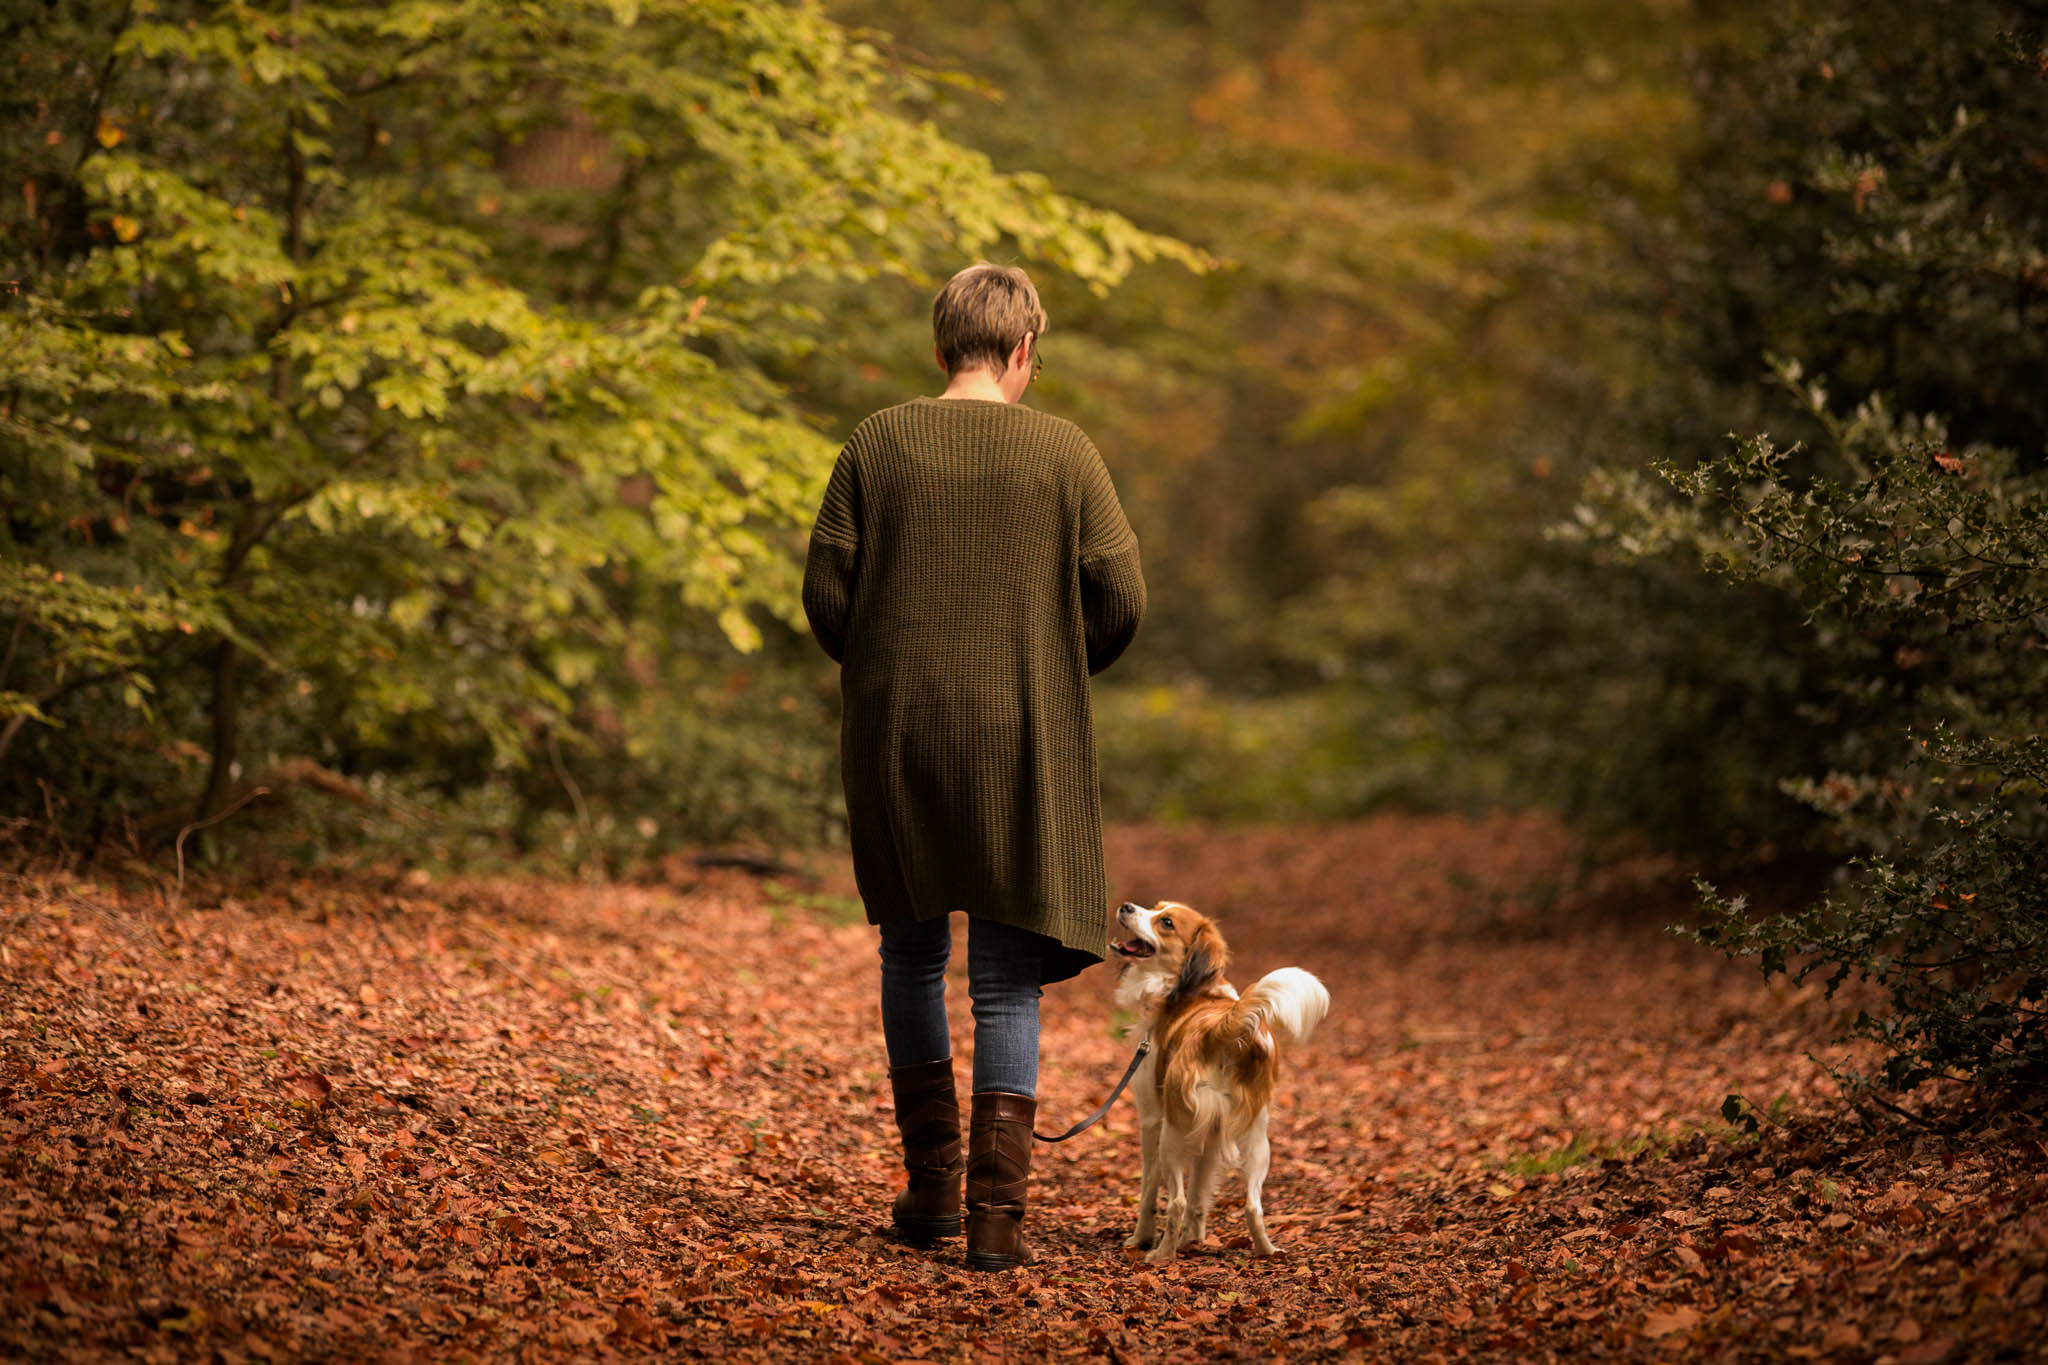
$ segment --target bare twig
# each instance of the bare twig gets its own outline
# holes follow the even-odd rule
[[[731,852],[707,852],[694,855],[691,860],[694,866],[705,868],[731,868],[764,878],[790,878],[815,883],[817,878],[796,866],[765,855]]]
[[[48,828],[57,841],[60,849],[66,859],[70,858],[71,850],[55,811],[55,794],[51,783],[45,778],[38,776],[35,780],[42,796]]]
[[[113,81],[120,57],[119,40],[133,20],[134,7],[132,3],[125,6],[109,37],[107,56],[96,81],[84,124],[81,149],[73,167],[74,178],[100,145],[96,135],[108,92]]]
[[[560,756],[555,733],[551,728],[547,736],[547,748],[555,772],[571,799],[580,827],[590,863],[586,868],[586,875],[593,884],[601,884],[608,876],[602,852],[597,842],[593,823],[587,805],[579,788],[567,770]]]
[[[230,805],[206,819],[190,823],[182,828],[176,838],[175,845],[177,872],[174,900],[181,899],[185,878],[185,868],[183,844],[189,834],[217,823],[231,815],[255,798],[270,793],[270,788],[259,786],[246,793]]]
[[[27,624],[27,612],[25,610],[16,617],[4,658],[0,658],[0,690],[4,690],[6,682]]]
[[[1856,1099],[1867,1099],[1891,1114],[1905,1120],[1926,1131],[1939,1133],[1949,1131],[1941,1125],[1879,1095],[1874,1090],[1863,1089]]]

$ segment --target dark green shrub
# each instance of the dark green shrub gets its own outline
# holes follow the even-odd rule
[[[1718,52],[1705,70],[1696,252],[1673,278],[1703,396],[1720,392],[1727,425],[1773,434],[1731,443],[1695,468],[1684,458],[1662,468],[1677,500],[1625,470],[1595,480],[1577,523],[1585,543],[1640,563],[1696,565],[1744,593],[1774,596],[1803,621],[1798,639],[1719,637],[1717,648],[1800,676],[1804,704],[1771,727],[1797,736],[1777,768],[1784,790],[1817,812],[1848,866],[1822,900],[1794,914],[1759,914],[1707,887],[1704,940],[1832,989],[1860,976],[1882,987],[1886,1007],[1859,1017],[1854,1030],[1887,1048],[1883,1082],[1904,1089],[1934,1077],[1963,1077],[1995,1091],[2037,1088],[2048,1079],[2048,784],[2042,736],[2048,729],[2048,366],[2048,65],[2036,7],[2002,2],[1933,6],[1886,2],[1812,6]]]
[[[1884,1081],[1904,1090],[1932,1077],[1969,1078],[1991,1089],[2041,1086],[2048,1074],[2048,711],[2048,476],[2020,472],[2012,456],[1986,448],[1951,448],[1938,425],[1890,420],[1874,402],[1840,423],[1809,390],[1839,461],[1860,471],[1851,481],[1789,478],[1786,457],[1761,438],[1744,442],[1727,461],[1670,477],[1691,501],[1675,522],[1713,570],[1744,582],[1769,584],[1802,604],[1837,665],[1844,704],[1866,720],[1839,735],[1842,769],[1788,781],[1786,789],[1825,815],[1844,844],[1861,850],[1837,889],[1795,914],[1760,916],[1702,884],[1710,919],[1697,936],[1735,955],[1757,955],[1766,973],[1822,978],[1830,992],[1854,976],[1882,986],[1890,1008],[1858,1016],[1854,1030],[1887,1048]]]

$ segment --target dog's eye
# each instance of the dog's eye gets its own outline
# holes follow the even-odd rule
[[[1172,932],[1174,929],[1174,924],[1171,916],[1161,916],[1159,922],[1159,927],[1166,932]]]

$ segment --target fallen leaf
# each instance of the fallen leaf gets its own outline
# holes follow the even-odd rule
[[[635,1340],[649,1343],[655,1339],[658,1331],[656,1323],[644,1309],[633,1302],[621,1303],[615,1314],[615,1327],[618,1332]]]
[[[1835,1351],[1848,1349],[1860,1346],[1863,1342],[1863,1332],[1853,1323],[1842,1323],[1834,1326],[1824,1333],[1820,1344],[1823,1351]]]
[[[1702,1315],[1696,1310],[1687,1306],[1677,1306],[1653,1311],[1646,1314],[1642,1330],[1644,1336],[1654,1339],[1681,1332],[1689,1332],[1699,1324]]]

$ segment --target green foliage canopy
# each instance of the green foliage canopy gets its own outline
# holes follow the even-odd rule
[[[468,1],[201,3],[15,5],[0,23],[11,70],[0,104],[0,155],[10,193],[0,226],[0,469],[8,645],[0,669],[0,783],[8,809],[108,823],[118,811],[175,821],[189,765],[206,760],[202,815],[221,810],[246,764],[307,757],[355,772],[439,763],[486,745],[488,768],[518,768],[545,734],[572,733],[596,693],[657,686],[668,641],[711,619],[734,648],[756,648],[763,617],[795,618],[794,551],[832,451],[781,373],[859,315],[822,317],[816,303],[847,283],[929,276],[1004,242],[1105,291],[1143,260],[1204,261],[1189,248],[1063,196],[899,113],[899,100],[940,77],[887,60],[806,3]]]

